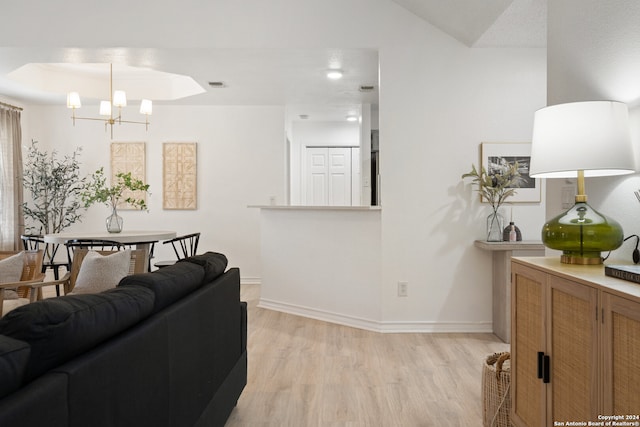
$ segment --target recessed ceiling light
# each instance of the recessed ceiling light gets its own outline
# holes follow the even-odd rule
[[[352,122],[354,122],[358,120],[358,117],[355,115],[348,115],[347,117],[346,115],[346,120]]]
[[[336,80],[342,78],[343,74],[342,70],[336,69],[331,69],[327,71],[327,78],[334,80]]]

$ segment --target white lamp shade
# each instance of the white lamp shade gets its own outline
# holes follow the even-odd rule
[[[101,115],[110,116],[111,114],[111,105],[109,101],[101,101],[100,104],[99,114]]]
[[[141,102],[140,109],[140,113],[143,114],[148,115],[152,115],[152,101],[147,99],[142,99]]]
[[[535,114],[529,175],[533,177],[546,178],[576,178],[578,170],[583,170],[585,177],[616,175],[632,173],[636,170],[634,150],[631,143],[627,105],[623,103],[608,101],[590,101],[554,105],[538,110]]]
[[[67,95],[67,107],[70,108],[80,108],[81,104],[80,97],[78,92],[69,92]]]
[[[126,96],[125,92],[120,90],[115,90],[113,96],[113,105],[117,107],[124,107],[127,105]]]

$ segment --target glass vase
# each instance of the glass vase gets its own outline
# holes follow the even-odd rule
[[[109,233],[120,233],[123,228],[123,218],[117,214],[117,209],[115,206],[112,208],[112,212],[110,216],[106,218],[106,228]]]
[[[504,219],[496,209],[487,218],[487,229],[486,227],[487,235],[487,242],[499,242],[503,241]]]

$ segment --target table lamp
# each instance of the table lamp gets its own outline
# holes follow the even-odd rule
[[[601,251],[612,251],[622,245],[623,239],[622,227],[614,220],[599,213],[587,204],[584,177],[590,177],[629,174],[635,172],[635,159],[630,137],[627,106],[623,103],[608,101],[590,101],[552,105],[535,112],[529,175],[536,178],[577,178],[577,193],[574,207],[545,223],[542,230],[542,241],[546,247],[562,251],[561,262],[571,264],[602,264]]]

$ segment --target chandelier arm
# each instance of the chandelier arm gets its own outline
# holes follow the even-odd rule
[[[145,128],[148,132],[150,109],[151,111],[150,100],[145,109],[145,121],[122,120],[122,106],[120,101],[118,101],[118,115],[114,117],[114,108],[113,73],[113,65],[111,62],[109,65],[109,114],[109,118],[79,117],[75,115],[76,105],[71,105],[69,99],[69,94],[67,99],[68,107],[73,108],[72,117],[74,127],[76,119],[81,120],[88,120],[105,122],[105,132],[108,125],[110,128],[111,138],[113,138],[113,125],[116,123],[120,124],[124,123],[145,125]],[[126,102],[123,97],[122,105],[126,105]],[[80,107],[79,98],[77,102],[77,107]],[[141,108],[141,113],[143,112]]]
[[[100,121],[104,122],[108,124],[110,121],[110,119],[95,118],[87,117],[80,117],[74,116],[76,117],[72,117],[76,120],[85,120]]]
[[[122,120],[118,120],[118,123],[124,123],[137,124],[148,125],[148,123],[147,122],[135,121]]]

